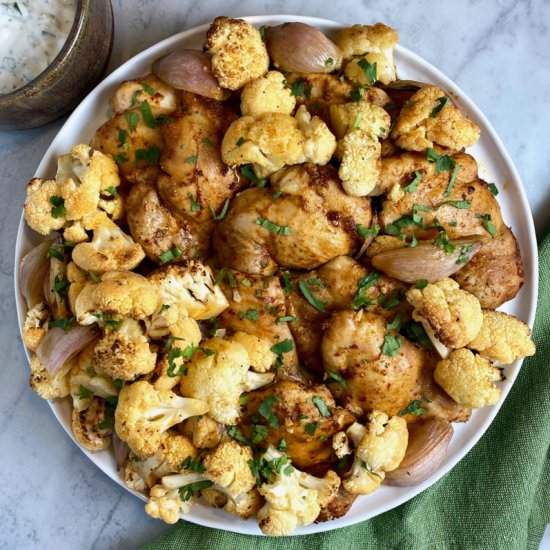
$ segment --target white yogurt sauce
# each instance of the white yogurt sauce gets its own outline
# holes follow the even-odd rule
[[[74,21],[76,9],[76,0],[20,0],[16,2],[0,2],[0,94],[7,94],[19,88],[36,77],[47,68],[59,52],[65,42]]]

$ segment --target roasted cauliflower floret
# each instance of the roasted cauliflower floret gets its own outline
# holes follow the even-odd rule
[[[396,416],[390,418],[385,413],[374,411],[368,415],[368,423],[366,427],[354,422],[348,429],[346,433],[355,446],[355,458],[351,469],[343,481],[343,487],[352,494],[368,494],[377,489],[384,479],[385,473],[396,469],[404,458],[408,443],[408,433],[406,420]]]
[[[231,19],[227,17],[217,17],[212,23],[207,32],[205,51],[211,55],[212,72],[218,81],[221,87],[231,90],[237,90],[252,80],[261,76],[267,72],[269,65],[269,57],[260,32],[247,22],[241,19]]]
[[[169,431],[163,433],[161,437],[161,443],[157,451],[149,457],[143,459],[131,454],[124,465],[124,480],[126,485],[132,489],[144,493],[156,484],[160,478],[170,474],[184,472],[186,466],[197,457],[198,450],[186,436]]]
[[[474,339],[469,342],[468,347],[478,352],[483,356],[493,361],[497,361],[504,364],[509,364],[520,358],[534,355],[536,349],[531,337],[531,332],[527,324],[513,316],[500,311],[484,310],[481,328]]]
[[[283,74],[277,71],[269,71],[268,73],[246,84],[241,93],[241,114],[255,116],[265,113],[281,113],[290,115],[294,110],[297,101],[285,83],[285,78]]]
[[[81,242],[73,248],[72,259],[83,270],[98,273],[116,270],[132,270],[144,259],[145,254],[141,246],[137,243],[116,224],[104,213],[94,215],[84,221],[84,227],[88,230],[93,230],[93,238],[91,242]]]
[[[357,130],[361,130],[377,138],[384,139],[388,137],[391,120],[389,114],[380,106],[367,102],[351,102],[347,103],[330,105],[331,128],[338,139],[342,138],[350,131]]]
[[[370,64],[376,63],[376,70],[374,74],[374,81],[379,80],[387,85],[397,77],[393,57],[393,51],[399,39],[398,32],[380,22],[372,26],[366,25],[355,25],[341,30],[337,36],[335,42],[340,48],[345,59],[349,59],[355,56],[363,56],[359,59],[350,61],[345,68],[345,75],[350,79],[362,85],[369,85],[374,83],[372,79],[367,76],[367,72],[360,63],[362,58]]]
[[[191,438],[193,443],[197,448],[204,449],[208,449],[216,447],[220,442],[225,432],[224,426],[216,421],[208,415],[202,415],[204,416],[192,417],[185,421],[182,429],[184,434]]]
[[[226,424],[235,424],[240,413],[239,397],[243,393],[258,388],[271,382],[275,375],[271,373],[256,373],[249,370],[251,362],[245,347],[237,342],[214,337],[203,343],[203,352],[195,354],[192,359],[187,365],[187,373],[181,378],[180,390],[183,395],[200,399],[208,403],[210,410],[210,415],[218,422]]]
[[[38,178],[33,178],[27,185],[26,191],[27,197],[24,204],[24,211],[25,219],[30,228],[42,235],[48,235],[50,232],[62,229],[66,222],[60,188],[57,182],[53,179],[45,180]]]
[[[463,115],[442,90],[434,86],[425,86],[414,94],[402,109],[392,132],[392,136],[398,146],[409,151],[423,151],[436,145],[455,151],[474,145],[480,137],[480,130],[478,126]]]
[[[95,363],[101,371],[114,379],[130,381],[141,375],[147,374],[154,371],[157,357],[156,353],[152,351],[147,338],[139,322],[133,319],[125,319],[115,328],[106,330],[105,334],[97,343],[94,348],[93,358]]]
[[[355,130],[350,132],[338,142],[336,154],[340,161],[338,175],[342,181],[342,185],[347,194],[355,196],[364,196],[370,193],[377,185],[380,173],[380,164],[381,146],[378,140],[371,135],[361,130]]]
[[[336,147],[336,140],[324,122],[318,117],[311,117],[305,107],[300,107],[295,117],[280,113],[264,113],[255,117],[243,116],[231,124],[223,138],[222,147],[222,157],[225,163],[231,165],[240,165],[252,163],[254,171],[258,177],[267,177],[286,165],[291,165],[312,162],[321,165],[328,163]]]
[[[111,445],[112,435],[112,407],[109,407],[105,400],[94,396],[88,406],[83,410],[73,409],[72,414],[72,432],[77,442],[86,449],[92,452],[97,452],[106,449]]]
[[[203,401],[181,397],[170,391],[159,391],[146,381],[137,381],[122,388],[119,395],[118,405],[115,412],[115,428],[118,435],[130,448],[135,454],[142,458],[150,456],[158,450],[162,442],[162,434],[173,426],[182,422],[187,418],[208,412],[208,405]]]
[[[191,509],[192,504],[191,500],[192,492],[190,488],[188,492],[184,489],[201,480],[200,474],[175,474],[177,475],[164,476],[159,484],[152,487],[149,493],[149,500],[145,506],[145,510],[148,515],[156,519],[160,519],[166,523],[171,524],[175,524],[179,520],[181,515],[188,513]]]
[[[75,315],[78,323],[82,325],[90,325],[97,322],[103,325],[114,317],[130,317],[137,320],[142,320],[152,315],[159,306],[159,295],[156,288],[144,277],[136,273],[125,271],[110,271],[102,275],[100,282],[88,281],[78,295],[75,301]]]
[[[427,333],[441,355],[445,357],[447,352],[444,348],[456,349],[466,346],[478,333],[482,325],[483,316],[479,300],[473,295],[461,289],[456,281],[447,278],[434,283],[429,284],[423,289],[412,288],[406,293],[407,301],[414,307],[413,318],[417,321],[422,323]]]
[[[36,351],[40,343],[48,330],[48,322],[50,318],[50,310],[45,302],[40,302],[32,308],[28,310],[25,319],[22,332],[23,341],[26,347],[31,351]]]
[[[88,408],[92,403],[94,396],[99,397],[103,399],[116,398],[118,390],[110,379],[97,373],[92,369],[88,371],[81,368],[79,361],[79,365],[71,370],[69,377],[70,391],[73,404],[73,410],[82,411]]]
[[[309,525],[314,522],[323,507],[327,505],[336,495],[340,486],[340,478],[330,469],[323,478],[318,478],[298,470],[291,465],[289,457],[270,446],[261,458],[269,466],[270,478],[268,483],[264,483],[259,487],[259,491],[266,501],[265,505],[257,512],[258,525],[264,534],[272,536],[283,536],[291,534],[298,527]]]
[[[246,349],[250,364],[250,368],[256,372],[266,372],[271,369],[277,357],[271,350],[271,342],[267,340],[254,335],[239,331],[231,336],[231,340],[240,344]]]
[[[500,398],[500,389],[493,383],[502,380],[501,370],[496,367],[487,359],[478,355],[467,349],[459,349],[451,352],[447,358],[438,362],[434,371],[434,379],[457,403],[473,408],[478,408],[488,405],[494,405]]]
[[[41,363],[36,355],[32,355],[29,367],[31,372],[30,381],[30,387],[44,399],[53,399],[62,398],[68,396],[70,392],[68,373],[74,365],[74,360],[68,361],[55,373],[51,374]]]
[[[166,266],[152,272],[147,278],[158,291],[162,303],[175,309],[183,308],[190,317],[197,320],[203,320],[215,317],[228,307],[228,302],[220,287],[216,284],[210,267],[197,260],[189,260],[182,264]]]

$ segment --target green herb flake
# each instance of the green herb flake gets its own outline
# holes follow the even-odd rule
[[[197,201],[195,197],[192,193],[188,193],[188,197],[190,201],[190,207],[192,212],[197,212],[201,211],[201,206]]]
[[[179,488],[178,490],[180,498],[183,502],[189,501],[195,493],[199,492],[204,489],[211,487],[213,485],[213,481],[207,480],[204,480],[191,483]]]
[[[440,97],[436,100],[439,104],[430,112],[430,117],[435,117],[443,108],[447,103],[450,100],[446,97]]]
[[[211,147],[215,144],[214,143],[211,138],[208,137],[204,137],[202,141],[203,144],[209,147]]]
[[[353,125],[354,129],[360,129],[361,127],[361,122],[363,114],[362,111],[359,111],[356,116]]]
[[[235,440],[245,444],[245,445],[249,445],[250,441],[241,433],[237,427],[238,426],[227,426],[226,429],[228,435]]]
[[[285,339],[275,344],[270,348],[272,352],[279,356],[279,358],[282,358],[282,354],[291,352],[295,348],[291,339]]]
[[[126,153],[121,153],[119,154],[118,154],[113,157],[116,163],[118,164],[122,164],[128,162],[128,157]]]
[[[222,221],[220,220],[226,219],[225,218],[227,214],[230,202],[230,198],[227,198],[224,203],[222,207],[222,208],[218,214],[216,214],[215,210],[210,206],[209,206],[213,219],[217,221]]]
[[[180,469],[184,469],[193,471],[198,473],[202,473],[206,472],[206,466],[205,468],[198,457],[194,459],[190,456],[187,456],[180,465]]]
[[[423,289],[428,285],[428,281],[425,279],[420,279],[416,281],[414,285],[414,288],[419,289]]]
[[[350,92],[350,100],[354,102],[358,102],[362,100],[365,94],[365,87],[360,85],[356,88]]]
[[[305,79],[300,78],[293,82],[290,87],[291,95],[296,97],[300,97],[305,96],[308,100],[311,96],[311,92],[312,88],[311,83],[309,86]]]
[[[287,322],[294,322],[298,319],[294,316],[281,316],[283,317],[278,317],[276,321],[279,325],[280,324]]]
[[[358,66],[362,69],[365,76],[369,85],[373,85],[377,80],[377,62],[372,63],[372,64],[368,62],[366,58],[362,58],[362,59],[358,61]]]
[[[243,406],[247,405],[250,400],[250,396],[245,396],[243,395],[239,397],[239,403],[242,407]]]
[[[399,415],[402,416],[409,414],[420,416],[426,413],[425,409],[421,407],[421,400],[414,400],[409,403],[407,407],[399,412]]]
[[[321,301],[314,297],[305,280],[300,280],[298,284],[301,292],[304,297],[309,303],[312,306],[319,311],[325,311],[325,303]]]
[[[240,320],[245,319],[253,321],[257,321],[258,320],[260,315],[257,309],[253,308],[250,308],[245,311],[238,312],[238,316]]]
[[[357,310],[374,304],[376,302],[371,299],[366,297],[367,290],[379,282],[380,278],[380,274],[376,272],[371,272],[357,281],[358,288],[357,292],[351,304],[352,308]]]
[[[118,133],[118,148],[122,148],[126,145],[127,131],[124,129],[120,129]]]
[[[268,435],[268,427],[260,424],[253,424],[251,427],[251,441],[254,446],[266,439]]]
[[[416,191],[418,187],[418,185],[422,180],[422,173],[418,171],[415,171],[415,176],[411,182],[403,188],[405,192],[409,192],[411,193]]]
[[[453,158],[449,156],[445,155],[441,155],[432,148],[428,148],[426,153],[426,157],[429,162],[435,163],[436,167],[436,173],[439,173],[443,171],[450,171],[454,169],[456,164]]]
[[[101,281],[101,277],[90,271],[88,272],[87,273],[88,277],[95,283],[100,283]]]
[[[322,417],[328,417],[330,416],[330,412],[325,402],[322,397],[318,396],[313,396],[312,399],[313,404],[315,405]]]
[[[338,383],[343,389],[347,389],[348,385],[345,379],[339,374],[334,371],[330,370],[326,370],[326,383]]]
[[[157,125],[156,120],[152,112],[149,102],[145,100],[141,102],[140,107],[141,114],[144,121],[149,128],[155,128]]]
[[[237,146],[240,146],[245,143],[245,140],[243,136],[240,136],[236,143]]]
[[[304,431],[309,435],[313,436],[318,428],[320,423],[318,422],[308,422],[304,427]]]
[[[285,294],[287,294],[293,291],[294,289],[292,282],[289,275],[287,273],[283,273],[281,276],[282,282],[282,287]]]
[[[282,193],[283,195],[282,191],[276,191],[272,196],[273,200],[276,200],[281,197]]]
[[[401,314],[397,314],[395,318],[389,323],[387,325],[388,330],[393,330],[397,332],[401,329],[402,323],[402,318]]]
[[[265,41],[265,26],[263,25],[261,26],[260,26],[258,30],[260,34],[262,40]]]
[[[197,162],[198,158],[198,156],[196,155],[192,155],[186,158],[185,157],[185,162],[190,164],[194,164]]]
[[[499,191],[495,183],[489,183],[487,184],[490,191],[494,196],[497,196],[499,193]]]
[[[497,232],[496,226],[492,223],[492,216],[489,214],[479,214],[475,216],[477,217],[477,218],[482,220],[482,224],[485,229],[493,238],[496,236]]]
[[[68,248],[73,248],[76,244],[74,242],[66,241],[66,242],[54,244],[53,246],[49,248],[45,256],[49,258],[51,257],[55,258],[61,261],[65,261],[66,256]]]
[[[139,122],[140,119],[138,114],[134,111],[129,111],[125,112],[124,117],[128,126],[129,132],[132,133],[135,131],[136,127]]]
[[[269,426],[275,429],[279,428],[279,422],[277,417],[272,409],[273,405],[280,399],[275,395],[271,395],[265,399],[261,402],[258,408],[258,412],[267,422]]]
[[[57,274],[54,279],[54,285],[52,290],[59,295],[60,298],[63,299],[66,297],[70,284],[70,283],[64,274]]]
[[[66,214],[65,202],[63,198],[56,195],[50,196],[50,202],[52,205],[51,212],[51,216],[56,219],[59,218],[64,217]]]
[[[265,179],[258,178],[254,172],[251,164],[241,166],[241,174],[247,179],[251,182],[257,187],[264,188],[267,184],[267,180]]]
[[[473,250],[473,245],[462,245],[459,251],[459,256],[456,261],[456,265],[457,263],[459,265],[468,263],[470,259],[470,255]]]
[[[394,336],[390,334],[386,334],[384,338],[384,342],[382,348],[382,354],[390,357],[394,357],[398,353],[401,348],[402,344],[400,338]]]
[[[378,297],[378,302],[383,308],[391,310],[399,306],[404,298],[402,291],[398,290],[394,290],[388,295],[382,295]]]
[[[112,329],[117,329],[120,325],[120,321],[113,319],[111,314],[106,313],[100,312],[92,312],[92,315],[97,318],[97,320],[103,323],[107,328]]]
[[[470,209],[472,203],[466,200],[458,200],[456,201],[447,201],[442,203],[442,205],[448,205],[458,209]]]
[[[379,224],[375,224],[372,228],[368,228],[362,225],[363,224],[358,224],[357,227],[357,231],[360,237],[364,240],[371,237],[374,238],[379,234],[380,230],[380,226]]]
[[[155,120],[157,125],[162,125],[170,123],[178,121],[177,120],[177,118],[168,115],[162,114],[158,116],[157,116]]]
[[[259,225],[268,231],[274,234],[278,235],[287,236],[291,234],[291,229],[287,226],[281,226],[267,219],[260,217],[258,217],[255,222],[258,226]]]
[[[105,189],[105,190],[110,196],[114,197],[118,195],[118,193],[117,189],[113,186],[110,186]]]
[[[168,262],[172,261],[176,259],[180,256],[182,255],[182,250],[178,247],[177,246],[163,253],[158,257],[161,264],[164,264]]]
[[[136,149],[135,155],[136,161],[144,161],[148,162],[152,164],[158,164],[159,160],[160,160],[161,152],[159,148],[154,146],[152,146],[147,149]]]
[[[334,59],[332,57],[328,57],[324,63],[325,67],[332,67],[334,64]]]
[[[286,439],[282,438],[279,443],[278,448],[279,452],[283,452],[287,449],[288,445]]]
[[[446,197],[450,196],[453,190],[457,175],[460,169],[460,164],[455,164],[447,187],[443,195]],[[437,167],[436,170],[437,172]]]
[[[72,317],[67,317],[60,319],[52,320],[48,323],[48,327],[51,328],[60,328],[65,332],[72,326],[76,318]]]
[[[147,83],[142,83],[142,87],[145,92],[151,96],[153,96],[156,92],[154,88]]]

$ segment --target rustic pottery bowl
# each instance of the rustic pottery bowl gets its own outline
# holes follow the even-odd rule
[[[73,109],[101,78],[111,54],[114,31],[112,8],[110,0],[77,0],[75,20],[64,45],[50,65],[34,79],[18,89],[8,94],[0,95],[0,130],[32,128],[43,125],[60,117]]]

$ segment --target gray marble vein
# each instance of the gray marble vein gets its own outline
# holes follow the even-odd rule
[[[546,0],[472,0],[456,2],[431,0],[382,2],[373,0],[328,2],[313,0],[243,0],[193,2],[182,0],[113,0],[116,23],[116,39],[110,70],[141,50],[178,31],[207,22],[217,15],[230,15],[291,13],[329,18],[349,23],[383,21],[398,28],[403,44],[430,61],[458,83],[481,108],[496,128],[513,158],[524,181],[540,237],[550,228],[550,185],[548,129],[550,125],[550,3]],[[162,532],[167,528],[144,515],[142,503],[110,481],[74,445],[59,426],[46,404],[29,389],[27,369],[17,329],[12,285],[14,241],[24,195],[24,185],[31,177],[49,143],[61,125],[60,121],[40,129],[17,132],[0,132],[0,340],[3,357],[0,368],[0,453],[2,466],[0,500],[0,549],[130,549]]]

